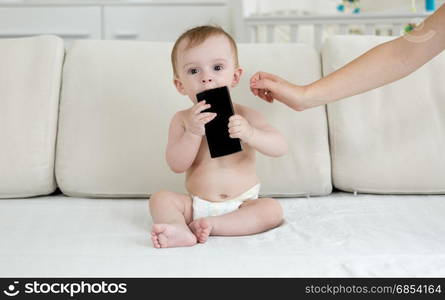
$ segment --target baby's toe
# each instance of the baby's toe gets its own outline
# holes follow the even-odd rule
[[[200,234],[200,229],[201,231],[200,224],[198,222],[194,222],[193,226],[193,230],[196,234]]]
[[[200,223],[200,227],[203,229],[207,229],[209,226],[208,221],[205,219],[201,219]]]
[[[152,238],[152,242],[155,248],[160,248],[160,246],[157,236],[153,236]]]

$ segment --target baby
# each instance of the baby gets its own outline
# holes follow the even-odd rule
[[[150,196],[149,207],[153,222],[151,236],[154,247],[159,248],[185,246],[191,246],[197,243],[205,243],[210,235],[227,236],[238,236],[259,233],[278,226],[282,223],[282,209],[278,201],[270,198],[258,198],[260,186],[255,167],[255,149],[265,155],[276,157],[283,155],[287,152],[287,144],[280,132],[273,128],[259,112],[233,102],[235,114],[229,120],[227,128],[231,138],[237,138],[241,140],[243,150],[233,154],[211,159],[205,135],[205,124],[211,122],[217,114],[203,111],[211,106],[203,101],[197,102],[196,94],[209,89],[225,86],[232,89],[239,83],[242,71],[238,63],[236,42],[222,28],[214,26],[200,26],[187,31],[180,36],[174,45],[171,56],[174,75],[174,84],[179,93],[188,97],[194,103],[191,108],[177,112],[171,119],[166,150],[166,159],[169,166],[176,173],[186,172],[186,188],[189,194],[181,194],[169,191],[160,191]]]

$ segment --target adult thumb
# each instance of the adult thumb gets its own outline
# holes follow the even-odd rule
[[[274,81],[267,79],[261,79],[259,80],[258,80],[254,83],[252,85],[253,88],[261,89],[265,89],[270,91],[272,92],[275,90],[276,84]]]

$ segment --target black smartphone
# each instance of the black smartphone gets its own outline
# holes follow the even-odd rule
[[[196,96],[198,101],[204,101],[212,106],[208,109],[207,109],[202,112],[213,112],[218,115],[211,121],[205,125],[205,132],[208,144],[210,154],[212,158],[219,157],[242,151],[240,139],[236,138],[231,138],[228,130],[229,118],[234,115],[234,111],[228,87],[224,86],[218,88],[210,89],[197,94]]]

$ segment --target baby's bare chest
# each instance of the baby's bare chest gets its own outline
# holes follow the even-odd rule
[[[219,168],[223,169],[227,168],[236,169],[240,168],[245,167],[246,164],[253,164],[255,159],[255,153],[252,148],[245,144],[242,145],[242,151],[227,155],[215,158],[211,158],[207,143],[204,139],[200,146],[200,148],[193,164],[192,167],[199,168]]]

